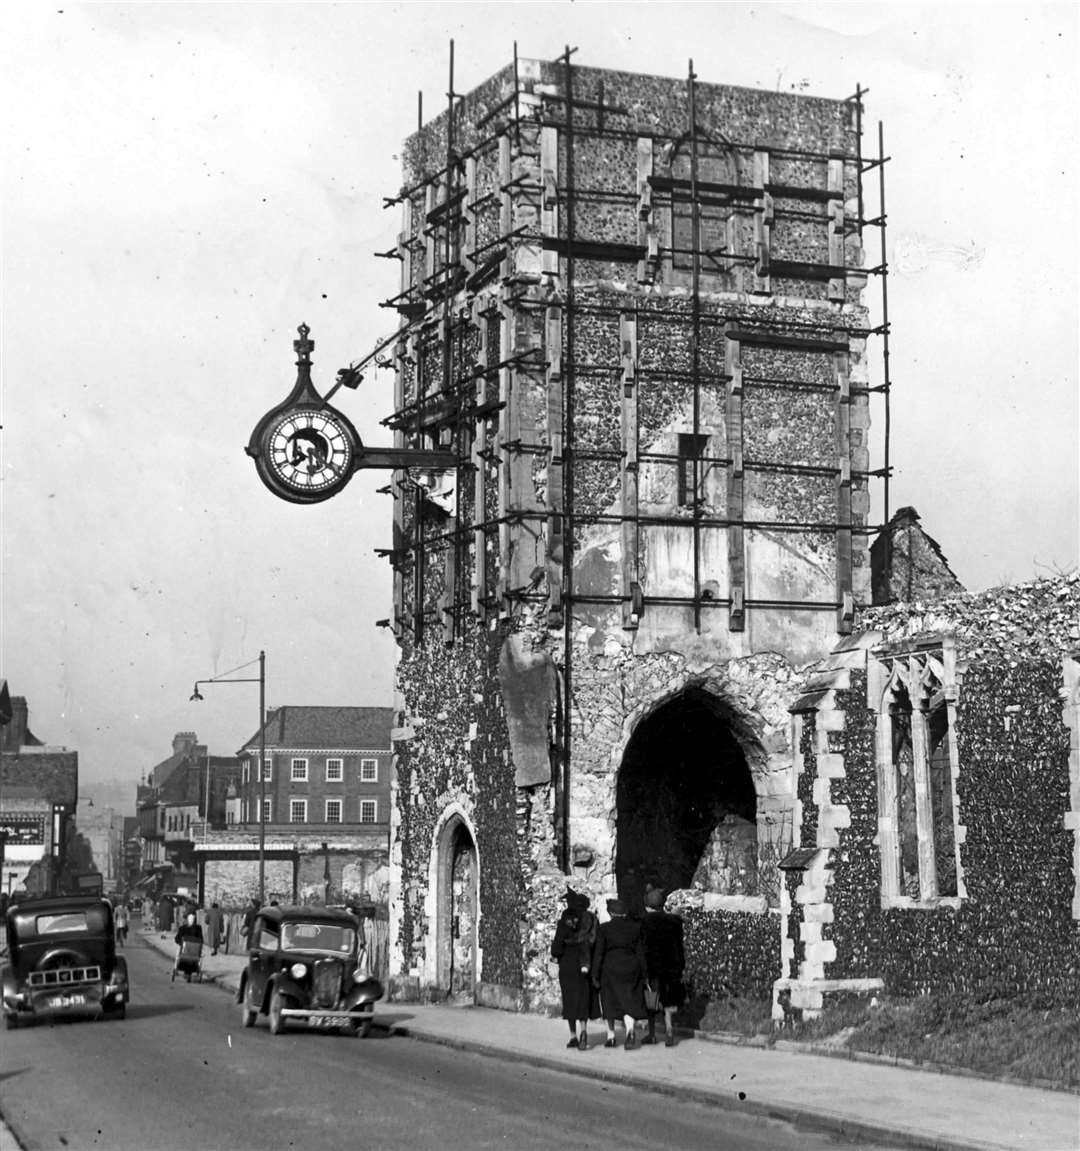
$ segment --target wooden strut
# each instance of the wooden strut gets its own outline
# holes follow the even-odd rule
[[[565,300],[563,332],[563,367],[565,409],[563,470],[564,478],[563,551],[563,589],[562,602],[564,637],[562,721],[563,767],[562,777],[560,862],[564,874],[570,874],[570,802],[572,753],[573,701],[573,565],[574,561],[575,373],[575,327],[574,323],[575,285],[575,162],[573,68],[571,60],[572,50],[567,43],[564,54],[566,190],[565,222],[566,234],[565,263]]]

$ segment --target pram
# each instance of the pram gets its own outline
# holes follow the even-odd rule
[[[185,939],[178,945],[171,977],[173,982],[178,974],[182,974],[189,983],[193,975],[197,975],[199,983],[203,981],[202,968],[202,959],[203,943],[196,939]]]

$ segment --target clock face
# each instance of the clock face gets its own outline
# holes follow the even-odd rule
[[[270,469],[278,480],[301,498],[315,499],[330,495],[350,477],[353,465],[353,443],[344,426],[326,409],[292,409],[273,424],[267,439],[267,458]]]

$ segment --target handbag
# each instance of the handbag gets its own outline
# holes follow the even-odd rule
[[[661,1007],[659,993],[648,981],[645,984],[644,995],[646,1007],[648,1011],[653,1012],[659,1011]]]

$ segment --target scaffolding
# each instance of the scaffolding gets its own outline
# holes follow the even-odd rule
[[[634,628],[649,604],[688,607],[698,631],[704,614],[726,609],[729,629],[739,631],[751,609],[835,611],[841,633],[853,624],[852,539],[880,530],[852,508],[852,492],[883,478],[885,515],[888,520],[890,397],[883,128],[878,125],[878,157],[862,156],[863,88],[850,97],[856,122],[854,154],[734,142],[700,124],[697,78],[691,61],[686,82],[688,122],[676,138],[625,125],[627,111],[606,97],[601,76],[593,94],[578,93],[571,47],[555,63],[562,81],[538,94],[523,89],[516,43],[510,94],[465,125],[464,97],[454,89],[454,50],[451,42],[447,103],[440,127],[441,161],[385,204],[403,209],[398,248],[381,255],[401,261],[401,291],[383,303],[401,317],[391,358],[396,370],[395,412],[383,422],[394,431],[396,446],[450,448],[458,461],[452,477],[401,472],[392,488],[404,503],[393,548],[383,549],[395,568],[395,632],[409,644],[421,644],[432,625],[450,643],[477,619],[506,616],[522,604],[546,604],[549,626],[563,628],[569,679],[572,608],[577,603],[621,605],[624,627]],[[836,596],[795,601],[747,596],[745,532],[827,533],[836,539]],[[764,387],[833,399],[836,437],[829,459],[791,461],[749,457],[742,436],[748,398]],[[860,327],[839,309],[804,321],[788,316],[781,325],[748,314],[721,316],[703,301],[720,281],[764,298],[785,280],[819,285],[830,302],[845,302],[848,282],[871,274],[881,279],[881,324]],[[689,388],[692,414],[686,454],[645,450],[637,438],[641,387],[656,380]],[[692,586],[687,595],[649,591],[639,566],[643,532],[670,526],[686,527],[692,536]],[[827,514],[775,518],[747,513],[746,473],[793,477],[808,488],[834,487]],[[589,187],[578,182],[578,137],[584,127],[588,136],[638,143],[637,191]],[[622,266],[627,282],[648,288],[675,262],[690,273],[686,298],[609,301],[579,290],[579,265]],[[608,526],[622,533],[622,586],[608,594],[575,588],[575,550],[584,530]],[[807,220],[828,221],[828,259],[794,260],[774,253],[770,235],[785,202],[797,199]],[[579,435],[580,390],[609,385],[614,370],[621,409],[620,443],[599,444]],[[851,406],[873,395],[884,402],[884,464],[852,468]],[[634,203],[638,220],[637,241],[598,239],[579,230],[576,214],[599,198]],[[831,363],[830,380],[754,376],[743,361],[757,349],[811,355]],[[673,510],[642,507],[639,482],[645,469],[686,469],[687,504]],[[643,365],[638,354],[641,328],[690,329],[688,363]],[[588,322],[618,325],[620,354],[614,369],[578,356],[578,328]],[[851,344],[869,337],[882,339],[884,378],[877,387],[851,381]],[[704,535],[718,529],[727,534],[727,595],[718,595],[705,569]],[[703,396],[722,388],[726,446],[707,453]],[[867,227],[881,232],[881,263],[867,269],[848,262],[848,241]],[[770,178],[770,163],[824,165],[827,186],[813,188]],[[583,469],[617,478],[618,499],[603,507],[581,497]],[[545,420],[524,428],[516,396],[531,386],[546,395]],[[510,556],[523,534],[543,543],[543,560],[521,573]],[[545,507],[519,497],[534,461],[546,466]],[[753,180],[716,178],[722,159],[752,152]],[[859,209],[855,221],[845,216],[845,172],[854,165]],[[878,213],[866,217],[864,174],[878,170]],[[686,157],[686,174],[663,173],[654,161],[666,152]],[[722,508],[704,498],[706,477],[724,476]],[[665,245],[656,221],[661,206],[672,213],[672,234]],[[739,227],[752,221],[753,244],[741,243]],[[726,212],[726,235],[717,237],[717,219]],[[418,102],[418,141],[424,129],[421,98]]]

